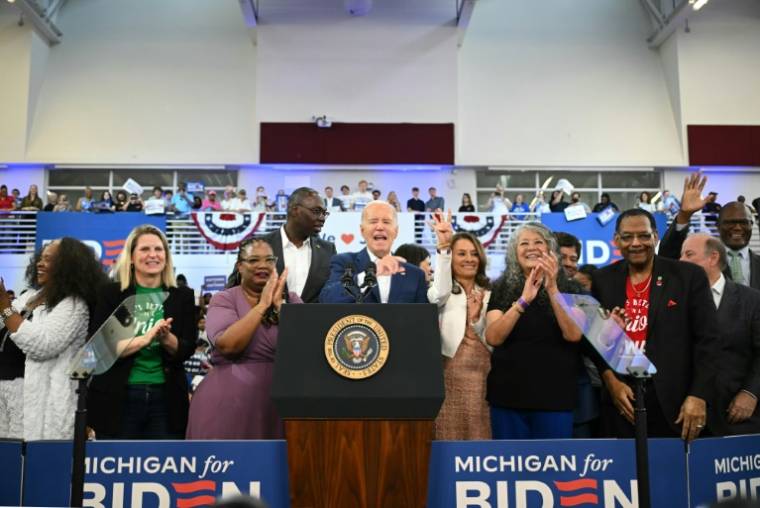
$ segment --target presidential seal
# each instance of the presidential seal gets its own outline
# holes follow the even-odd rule
[[[326,358],[332,369],[341,376],[352,379],[365,379],[375,374],[385,365],[389,352],[389,342],[387,334],[381,325],[372,318],[362,315],[351,315],[342,318],[331,327],[326,336],[324,345]]]

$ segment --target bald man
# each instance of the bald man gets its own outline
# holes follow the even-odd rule
[[[716,382],[717,392],[714,402],[709,409],[707,425],[715,435],[728,435],[760,433],[760,415],[757,410],[757,400],[760,395],[760,291],[748,287],[726,279],[722,272],[728,263],[726,249],[721,241],[707,234],[701,233],[688,236],[683,243],[681,260],[693,263],[703,267],[708,277],[717,311],[717,316],[720,333],[721,352]]]
[[[377,284],[364,301],[368,303],[427,303],[427,285],[424,273],[420,268],[408,263],[402,258],[391,255],[391,248],[398,234],[398,223],[395,207],[384,201],[371,201],[363,208],[360,229],[367,247],[356,253],[344,253],[333,256],[330,265],[330,276],[320,295],[320,303],[354,303],[354,299],[343,287],[342,279],[348,266],[353,267],[354,283],[358,286],[363,285],[366,268],[372,263],[376,265]]]

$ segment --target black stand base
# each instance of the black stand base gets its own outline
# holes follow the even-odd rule
[[[650,508],[650,491],[647,436],[647,414],[645,400],[645,386],[646,378],[638,377],[634,377],[635,387],[635,406],[634,410],[636,461],[638,494],[638,506],[641,508]]]
[[[89,377],[79,378],[77,392],[78,395],[74,434],[70,502],[71,507],[83,507],[83,496],[85,469],[85,458],[86,452],[85,448],[87,439],[87,411],[86,407],[87,391],[87,385]]]

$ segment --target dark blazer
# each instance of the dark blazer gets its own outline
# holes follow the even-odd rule
[[[654,364],[657,370],[653,380],[658,401],[665,417],[675,432],[681,433],[675,423],[681,406],[686,396],[691,395],[704,399],[710,405],[714,400],[714,389],[717,366],[715,361],[720,351],[715,308],[706,274],[702,268],[696,265],[655,256],[650,293],[646,355]],[[626,298],[626,278],[628,274],[628,264],[623,260],[594,272],[592,286],[593,295],[604,308],[624,307]],[[600,372],[607,369],[600,366]]]
[[[661,240],[658,252],[660,256],[672,259],[679,259],[681,254],[681,248],[689,232],[690,227],[688,226],[681,231],[676,231],[676,223],[674,220]],[[750,287],[760,290],[760,255],[749,249],[750,263]],[[730,268],[727,267],[723,272],[724,276],[730,281],[732,278]]]
[[[170,355],[165,349],[161,348],[165,379],[165,393],[168,406],[169,432],[184,434],[187,423],[189,405],[187,380],[183,364],[194,352],[198,334],[193,290],[186,288],[168,288],[169,295],[163,306],[165,318],[173,318],[171,332],[178,337],[178,349],[175,355]],[[136,356],[131,355],[120,359],[106,372],[93,377],[88,392],[87,408],[88,412],[88,425],[98,432],[108,435],[118,434],[122,419],[122,413],[129,375]],[[123,301],[127,297],[135,294],[134,285],[121,292],[119,282],[111,282],[99,288],[96,306],[89,323],[89,334],[94,333]]]
[[[311,262],[307,278],[306,283],[300,296],[304,303],[317,303],[319,299],[319,294],[328,278],[330,266],[330,260],[336,253],[335,245],[331,242],[325,241],[315,235],[310,238],[311,244]],[[285,269],[281,232],[281,228],[277,229],[262,238],[272,246],[274,254],[278,258],[277,263],[277,269],[280,274]]]
[[[342,200],[337,197],[333,196],[332,198],[323,198],[323,202],[328,211],[335,207],[339,207],[341,211],[345,211],[344,205]]]
[[[717,376],[717,391],[716,402],[711,409],[709,423],[714,432],[719,435],[760,433],[760,411],[756,409],[750,419],[738,424],[729,424],[726,420],[726,410],[736,394],[741,390],[748,391],[760,398],[760,291],[727,280],[724,293],[717,311],[721,343],[723,350],[720,359],[720,369]]]
[[[356,253],[344,253],[333,256],[330,265],[330,276],[320,295],[320,303],[353,303],[354,299],[344,289],[341,280],[347,266],[354,265],[354,283],[356,283],[358,274],[365,271],[370,262],[370,258],[366,248]],[[396,274],[391,277],[391,284],[388,303],[429,303],[427,297],[427,285],[424,272],[418,267],[404,262],[405,272]],[[380,303],[379,287],[375,286],[367,298],[365,303]]]

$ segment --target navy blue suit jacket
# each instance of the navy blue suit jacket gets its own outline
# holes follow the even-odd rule
[[[341,279],[348,265],[353,265],[355,274],[363,273],[370,262],[370,258],[366,248],[358,252],[338,254],[332,257],[330,264],[330,275],[321,292],[319,299],[321,303],[353,303],[354,299],[345,290],[342,284]],[[388,303],[429,303],[427,297],[427,285],[424,273],[420,268],[408,263],[404,263],[405,273],[394,274],[391,278],[391,284]],[[380,303],[379,289],[377,285],[366,298],[365,303]],[[354,284],[358,278],[354,275]]]

